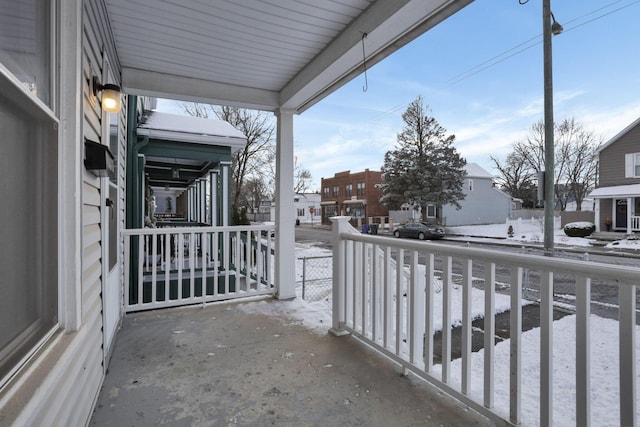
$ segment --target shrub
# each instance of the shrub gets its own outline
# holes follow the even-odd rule
[[[564,226],[564,232],[567,236],[572,237],[586,237],[592,234],[595,230],[595,225],[590,222],[572,222],[574,223],[569,223]]]

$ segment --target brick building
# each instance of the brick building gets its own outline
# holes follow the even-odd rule
[[[359,222],[366,223],[370,217],[388,216],[388,208],[379,202],[382,192],[375,184],[382,184],[382,173],[378,171],[372,171],[366,169],[362,172],[353,173],[346,171],[337,173],[331,178],[322,178],[321,183],[322,190],[321,195],[322,223],[330,223],[329,217],[340,215],[351,216],[353,223]]]

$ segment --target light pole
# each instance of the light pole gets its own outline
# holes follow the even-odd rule
[[[544,192],[544,249],[545,255],[550,256],[553,254],[554,242],[554,143],[553,98],[552,61],[552,35],[556,35],[561,33],[563,29],[561,25],[556,22],[551,11],[550,0],[543,0],[543,45],[544,67],[544,115],[545,137],[545,169]]]

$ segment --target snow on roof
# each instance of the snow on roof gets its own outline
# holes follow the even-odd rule
[[[633,184],[627,185],[596,188],[589,194],[589,197],[596,198],[623,197],[636,197],[640,196],[640,184]]]
[[[465,170],[468,177],[483,178],[489,178],[493,179],[495,177],[476,163],[467,163],[465,166]]]
[[[138,134],[160,139],[188,142],[221,145],[236,148],[240,148],[246,144],[246,138],[244,134],[225,121],[197,117],[177,115],[173,114],[155,111],[147,111],[145,115],[145,121],[138,126]]]

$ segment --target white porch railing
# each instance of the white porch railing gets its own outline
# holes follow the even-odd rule
[[[575,383],[566,385],[575,388],[576,403],[575,416],[577,426],[590,426],[592,390],[590,380],[590,313],[592,280],[607,280],[616,284],[619,297],[619,369],[615,382],[619,384],[620,425],[637,425],[636,404],[636,351],[635,347],[636,289],[640,281],[640,269],[630,267],[445,245],[435,242],[423,242],[364,235],[352,228],[345,217],[332,218],[334,225],[334,275],[332,332],[337,335],[351,333],[412,372],[497,422],[514,425],[519,424],[553,425],[553,354],[566,352],[565,348],[553,348],[553,310],[554,278],[574,287],[576,302]],[[522,420],[522,395],[534,390],[523,390],[522,377],[530,374],[523,372],[522,353],[531,349],[522,346],[522,308],[523,284],[534,271],[540,277],[540,347],[538,404],[540,409],[539,416],[532,420]],[[510,290],[509,367],[508,401],[496,402],[495,372],[503,366],[495,366],[495,307],[498,272],[505,277],[500,285]],[[472,372],[472,323],[471,304],[473,279],[472,271],[479,266],[484,267],[484,348],[481,372]],[[455,282],[462,288],[461,351],[460,379],[452,382],[452,297],[454,270],[460,273]],[[441,366],[434,366],[434,326],[437,320],[433,316],[435,295],[434,281],[441,278],[442,290],[438,298],[442,301]],[[471,380],[482,377],[482,392],[471,393]],[[499,412],[495,406],[506,408]],[[396,269],[396,263],[405,267]]]
[[[273,244],[270,236],[274,227],[260,226],[235,226],[231,227],[196,227],[128,229],[123,231],[124,241],[124,256],[125,312],[210,302],[256,295],[273,294]]]
[[[640,231],[640,216],[632,216],[631,219],[631,227],[632,231]]]

